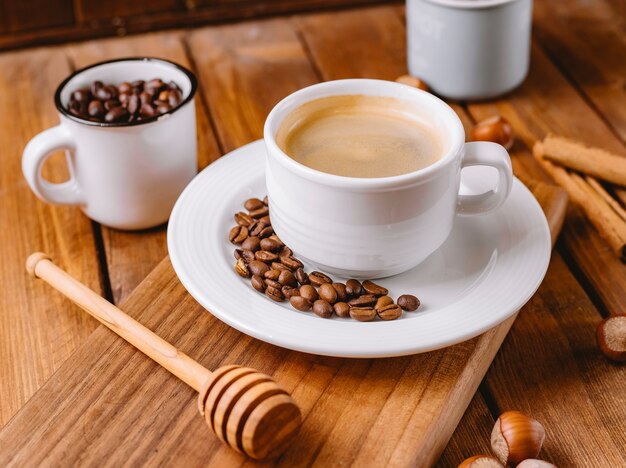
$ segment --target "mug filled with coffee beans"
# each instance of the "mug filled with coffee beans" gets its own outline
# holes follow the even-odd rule
[[[95,64],[77,71],[59,85],[54,97],[61,124],[37,135],[26,146],[22,160],[23,173],[33,192],[45,202],[66,205],[78,205],[87,216],[107,226],[122,229],[143,229],[167,222],[175,200],[197,172],[197,157],[195,97],[198,82],[192,72],[175,63],[155,58],[124,58]],[[63,183],[54,184],[42,179],[41,169],[47,157],[60,148],[66,150],[70,179]]]
[[[505,148],[489,141],[465,143],[464,129],[458,116],[446,103],[430,93],[395,82],[365,79],[349,79],[316,84],[293,93],[276,105],[267,118],[264,130],[264,138],[267,150],[266,177],[271,224],[278,237],[300,257],[323,271],[345,277],[368,278],[391,276],[413,268],[441,246],[451,232],[455,216],[481,214],[498,208],[507,198],[513,183],[510,158]],[[486,193],[474,195],[459,195],[462,167],[481,165],[497,169],[498,184]]]

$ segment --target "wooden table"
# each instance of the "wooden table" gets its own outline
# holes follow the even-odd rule
[[[227,152],[262,136],[263,120],[273,105],[288,93],[317,81],[351,77],[393,79],[406,72],[404,14],[400,5],[303,15],[35,49],[0,54],[0,136],[3,166],[0,175],[1,279],[0,318],[0,425],[4,425],[97,326],[96,321],[27,276],[22,264],[29,253],[38,249],[50,253],[63,268],[117,304],[166,256],[165,228],[135,233],[118,232],[89,221],[77,208],[53,207],[36,200],[20,174],[20,156],[26,142],[39,131],[58,122],[51,97],[58,83],[74,69],[110,57],[141,55],[161,56],[193,68],[202,83],[197,104],[199,132],[199,164],[201,168]],[[597,353],[594,335],[600,317],[626,311],[626,267],[618,261],[577,207],[572,205],[546,280],[528,309],[519,316],[440,461],[440,466],[454,466],[466,456],[488,451],[488,436],[496,416],[506,408],[530,412],[545,424],[548,437],[542,456],[560,466],[626,466],[626,367],[609,364]],[[512,123],[518,137],[512,153],[516,174],[549,181],[531,156],[529,148],[549,132],[572,137],[626,155],[626,32],[626,10],[621,0],[536,2],[531,72],[523,86],[504,98],[482,103],[453,103],[466,126],[498,112]],[[67,171],[59,154],[44,169],[49,180],[62,181]]]

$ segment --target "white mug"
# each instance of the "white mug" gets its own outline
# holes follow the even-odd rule
[[[194,98],[198,83],[192,72],[172,62],[151,58],[128,58],[99,63],[77,71],[60,84],[55,94],[55,103],[59,113],[60,124],[37,135],[26,146],[22,160],[23,173],[33,192],[42,200],[53,204],[78,205],[87,216],[100,223],[114,228],[131,230],[152,227],[167,221],[177,197],[197,172],[196,118]],[[182,92],[182,100],[179,106],[164,114],[143,120],[127,123],[99,123],[78,118],[67,111],[67,105],[74,90],[90,86],[96,80],[113,84],[153,78],[176,82]],[[49,183],[42,178],[41,169],[47,157],[57,149],[65,149],[70,175],[69,181],[58,184]]]
[[[529,64],[532,15],[532,0],[407,0],[406,16],[407,22],[408,67],[411,74],[424,80],[434,92],[445,97],[455,99],[480,99],[493,97],[506,93],[521,84],[528,72]]]
[[[299,90],[279,102],[270,113],[264,126],[264,137],[267,150],[266,179],[272,226],[283,242],[292,248],[296,256],[308,261],[323,271],[345,277],[372,278],[389,276],[411,269],[425,259],[443,243],[450,234],[456,214],[474,215],[495,209],[501,205],[509,194],[512,184],[511,162],[507,151],[498,144],[486,142],[465,143],[464,129],[456,113],[444,102],[432,94],[405,85],[387,81],[364,79],[350,79],[321,83]],[[442,157],[431,165],[414,172],[383,178],[354,178],[324,173],[300,164],[283,152],[276,143],[276,135],[285,117],[304,103],[326,96],[355,94],[392,97],[414,105],[416,113],[435,131],[443,146]],[[476,165],[494,166],[498,173],[498,182],[494,189],[479,195],[459,195],[461,168]]]

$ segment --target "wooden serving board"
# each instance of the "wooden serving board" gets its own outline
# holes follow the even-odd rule
[[[461,344],[431,353],[389,359],[344,359],[323,357],[286,350],[255,340],[227,326],[203,310],[182,287],[167,257],[132,293],[121,308],[211,370],[228,363],[244,364],[270,374],[291,393],[302,409],[304,420],[301,432],[289,450],[277,461],[277,465],[429,466],[438,459],[470,401],[515,318],[511,318],[483,335]],[[0,433],[0,466],[75,465],[170,464],[174,462],[186,466],[236,466],[253,463],[220,443],[197,414],[195,392],[107,329],[100,326],[28,402]],[[568,198],[560,188],[534,182],[531,187],[547,215],[554,241],[562,224]]]

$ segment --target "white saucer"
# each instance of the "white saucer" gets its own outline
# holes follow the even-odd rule
[[[238,276],[234,270],[233,245],[228,242],[227,235],[234,222],[233,215],[247,198],[265,196],[265,149],[262,141],[256,141],[221,158],[202,171],[187,187],[176,203],[168,226],[168,248],[172,264],[182,284],[197,301],[219,319],[244,333],[273,344],[298,351],[341,357],[385,357],[420,353],[452,345],[471,338],[500,323],[520,309],[531,297],[543,279],[550,259],[551,247],[548,225],[540,207],[530,192],[517,179],[506,203],[495,212],[483,216],[457,217],[453,231],[443,246],[415,269],[377,282],[386,287],[394,298],[405,293],[417,295],[423,303],[417,312],[407,312],[397,321],[376,321],[364,323],[338,318],[322,319],[310,312],[298,312],[287,303],[279,304],[252,289],[249,281]],[[480,193],[491,173],[484,169],[463,171],[463,191]]]

